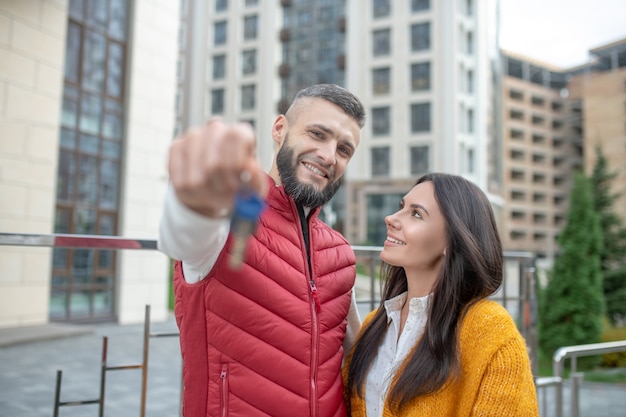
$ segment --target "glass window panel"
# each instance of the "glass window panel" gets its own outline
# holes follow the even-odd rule
[[[98,161],[97,157],[81,155],[79,161],[79,174],[77,178],[78,186],[77,201],[81,203],[86,203],[90,205],[95,205],[97,200],[97,187],[98,183],[97,179],[98,173]]]
[[[68,250],[64,248],[55,248],[53,251],[53,268],[66,268],[68,265],[67,259],[68,255]],[[53,281],[51,285],[57,285],[59,284]]]
[[[429,172],[429,146],[415,146],[410,149],[410,159],[411,174],[414,175],[423,174]]]
[[[80,234],[95,234],[96,230],[96,211],[94,210],[83,208],[77,208],[74,212],[74,228],[73,233]],[[79,251],[76,251],[74,257],[76,264],[76,253]]]
[[[63,286],[67,286],[69,280],[66,276],[56,275],[52,277],[51,281],[51,285],[55,287]],[[58,247],[55,251],[59,250],[60,251],[62,250]],[[63,249],[66,253],[67,253],[67,249]]]
[[[257,38],[258,19],[256,15],[248,16],[244,17],[244,40],[252,40]]]
[[[373,33],[373,56],[380,56],[389,55],[391,51],[391,33],[390,29],[382,29],[380,30],[375,30]]]
[[[83,277],[90,275],[93,271],[93,259],[95,252],[93,249],[74,249],[73,252],[73,258],[72,279],[74,283],[85,283],[85,279]]]
[[[100,119],[102,112],[102,101],[98,96],[92,95],[85,95],[81,103],[80,129],[85,133],[98,134],[100,133]]]
[[[367,243],[374,245],[383,245],[387,235],[387,230],[384,219],[387,215],[394,213],[398,210],[399,204],[404,195],[402,194],[383,194],[381,195],[371,194],[367,196],[366,202],[368,223],[367,238]]]
[[[411,132],[426,132],[430,131],[431,125],[431,107],[430,103],[421,103],[417,104],[411,104]]]
[[[411,50],[414,51],[426,50],[430,49],[430,23],[426,22],[427,23],[413,24],[411,27]]]
[[[94,291],[93,296],[93,311],[94,315],[104,315],[111,314],[113,309],[113,294],[111,289],[100,289]]]
[[[212,114],[219,114],[223,113],[224,109],[224,89],[215,89],[211,91],[211,110]]]
[[[106,28],[106,24],[108,19],[108,12],[107,7],[108,1],[98,0],[87,0],[87,22],[91,24],[102,28]]]
[[[101,269],[112,269],[114,264],[114,252],[111,250],[101,250],[98,254],[98,268]]]
[[[373,3],[373,14],[374,18],[385,17],[390,15],[391,4],[390,0],[374,0]]]
[[[242,71],[243,75],[255,74],[256,70],[256,50],[246,50],[248,51],[243,51],[242,56]]]
[[[68,293],[64,290],[56,290],[52,289],[50,295],[49,310],[49,314],[50,318],[66,318],[66,306],[68,299]]]
[[[109,29],[108,31],[110,36],[123,41],[126,37],[126,25],[127,27],[126,18],[128,13],[127,10],[127,0],[110,0],[110,8]]]
[[[76,173],[75,159],[75,155],[73,152],[63,149],[61,149],[59,153],[58,175],[57,184],[57,200],[69,202],[73,201],[74,197],[74,181]]]
[[[120,143],[115,141],[103,140],[102,143],[102,156],[113,159],[119,159],[121,155],[121,147]]]
[[[106,138],[114,139],[118,140],[122,139],[123,122],[122,118],[120,114],[115,114],[108,111],[105,111],[103,119],[102,132],[103,136]]]
[[[373,70],[373,91],[375,95],[384,94],[389,93],[390,89],[390,75],[391,73],[389,68],[380,68]]]
[[[413,12],[420,11],[428,10],[430,7],[430,0],[411,0],[411,8]]]
[[[76,290],[71,292],[70,299],[70,316],[75,317],[87,316],[90,311],[90,292],[86,290]]]
[[[66,99],[64,101],[63,99],[61,121],[63,126],[74,128],[78,127],[77,126],[78,110],[78,102]]]
[[[105,56],[106,50],[106,44],[105,37],[98,33],[86,29],[85,45],[83,53],[83,62],[82,85],[84,89],[100,92],[103,92],[104,82]]]
[[[225,21],[219,21],[221,22],[216,22],[214,26],[214,45],[222,45],[226,43],[227,37],[227,22]]]
[[[109,96],[117,98],[121,98],[123,83],[123,77],[124,51],[123,47],[119,44],[111,42],[109,45],[109,54],[107,63],[108,67],[107,70],[107,86],[106,91]]]
[[[69,13],[71,17],[77,20],[82,20],[84,15],[84,0],[70,0],[69,9]]]
[[[245,0],[245,5],[248,6],[253,6],[257,4],[258,4],[258,0]]]
[[[69,209],[57,208],[55,215],[55,224],[54,233],[70,233],[71,229],[70,218],[71,212]]]
[[[62,128],[61,130],[60,141],[60,145],[62,148],[69,149],[75,149],[76,145],[76,135],[75,131],[67,129]]]
[[[98,234],[105,235],[115,235],[115,216],[111,214],[101,214],[99,218]]]
[[[213,79],[216,80],[225,78],[226,66],[226,56],[222,54],[223,55],[215,55],[213,58]]]
[[[227,10],[228,6],[228,0],[216,0],[215,5],[215,11],[218,12]]]
[[[91,135],[83,134],[80,137],[80,144],[79,148],[81,152],[97,155],[99,151],[99,137]]]
[[[119,165],[116,161],[104,160],[101,162],[100,193],[100,208],[117,209],[118,187]]]
[[[65,100],[69,100],[78,101],[79,97],[80,97],[80,93],[78,89],[68,84],[66,84],[63,91],[63,97]]]
[[[242,110],[251,110],[255,108],[255,85],[248,85],[242,86],[241,93],[241,106]]]
[[[413,91],[418,91],[429,90],[431,86],[431,71],[429,61],[424,63],[417,63],[411,65],[411,86]]]
[[[65,65],[65,80],[75,83],[78,82],[80,62],[80,56],[81,34],[80,26],[69,21],[67,31]]]
[[[372,108],[372,135],[375,136],[386,135],[390,133],[390,107],[382,107],[378,108]]]
[[[372,176],[376,177],[385,176],[389,176],[390,172],[390,151],[389,147],[379,147],[375,148],[372,148],[371,151]]]

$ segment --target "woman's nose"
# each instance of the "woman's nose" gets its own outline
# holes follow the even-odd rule
[[[386,216],[385,218],[385,222],[389,228],[390,227],[397,229],[399,227],[397,219],[394,212],[394,214]]]

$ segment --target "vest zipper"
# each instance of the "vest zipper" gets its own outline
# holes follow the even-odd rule
[[[318,353],[319,337],[319,326],[318,322],[319,304],[319,299],[315,282],[311,277],[309,283],[313,300],[311,304],[312,323],[311,342],[311,387],[310,401],[311,409],[311,417],[317,417],[318,414],[317,383]]]
[[[227,370],[228,372],[228,367],[226,363],[222,364],[222,368],[220,376],[221,380],[221,417],[228,417],[228,375]]]

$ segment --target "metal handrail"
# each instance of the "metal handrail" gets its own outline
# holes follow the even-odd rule
[[[557,349],[553,356],[553,372],[555,377],[563,379],[564,369],[564,361],[569,358],[571,361],[570,376],[572,380],[571,413],[571,417],[578,417],[579,413],[578,392],[583,374],[576,372],[576,359],[582,357],[626,351],[626,339],[619,341],[588,344],[573,346],[568,346]],[[561,383],[561,388],[556,390],[557,413],[556,417],[562,417],[562,391],[563,387]]]

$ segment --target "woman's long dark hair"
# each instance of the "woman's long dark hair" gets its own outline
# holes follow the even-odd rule
[[[431,180],[434,186],[434,193],[445,221],[446,253],[441,269],[433,286],[428,312],[428,318],[423,335],[405,361],[400,373],[395,378],[387,399],[389,405],[393,411],[398,412],[415,398],[437,391],[450,379],[459,375],[460,369],[458,345],[459,341],[459,325],[469,305],[494,293],[501,285],[503,259],[501,243],[491,205],[483,192],[474,184],[460,176],[432,172],[420,178],[415,185]],[[375,358],[387,330],[387,317],[383,302],[407,291],[407,282],[404,268],[389,265],[383,262],[380,275],[386,280],[381,304],[370,323],[364,330],[354,346],[348,374],[348,389],[363,398],[363,388],[369,369]]]

